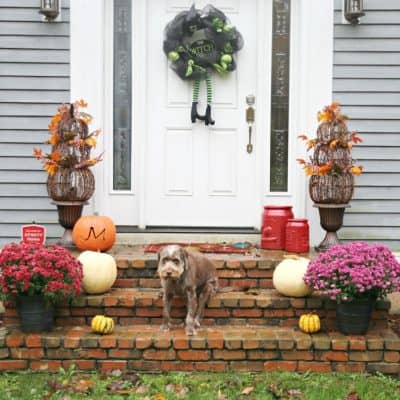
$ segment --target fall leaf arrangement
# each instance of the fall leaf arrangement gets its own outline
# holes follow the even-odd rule
[[[302,165],[307,176],[341,175],[345,173],[350,173],[354,175],[360,175],[364,167],[353,165],[354,161],[349,154],[354,144],[361,143],[362,139],[353,131],[348,131],[346,123],[348,117],[342,114],[339,102],[333,102],[332,104],[324,107],[322,111],[318,112],[317,119],[320,124],[317,133],[317,137],[311,139],[304,134],[297,137],[306,142],[307,151],[314,149],[314,154],[307,161],[301,158],[297,159],[298,163]]]
[[[102,154],[90,159],[90,153],[92,148],[96,147],[97,142],[97,138],[100,133],[99,129],[89,132],[88,126],[92,120],[92,116],[81,110],[87,108],[87,104],[83,99],[70,104],[66,103],[59,105],[57,112],[52,118],[48,127],[50,137],[46,144],[50,144],[52,148],[50,153],[44,153],[40,148],[34,148],[34,156],[38,159],[42,161],[43,168],[50,175],[54,175],[58,168],[69,168],[80,169],[90,167],[102,160]]]

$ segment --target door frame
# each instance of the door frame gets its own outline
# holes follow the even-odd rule
[[[294,200],[294,214],[310,219],[311,235],[311,242],[315,243],[321,232],[317,216],[307,195],[307,180],[300,168],[295,165],[295,159],[305,154],[304,145],[297,140],[297,134],[315,132],[317,125],[315,114],[322,106],[332,101],[333,39],[333,19],[334,9],[332,1],[308,0],[297,0],[291,2],[290,95],[289,118],[289,189],[287,193],[273,193],[263,190],[260,196],[260,211],[263,204],[280,204]],[[112,137],[111,128],[112,116],[108,115],[110,100],[110,80],[104,79],[110,72],[110,50],[112,52],[112,42],[106,28],[111,14],[107,8],[111,2],[106,0],[70,0],[71,64],[71,100],[82,98],[88,101],[90,113],[94,116],[94,126],[104,128],[98,144],[98,150],[111,153],[109,141]],[[120,197],[122,206],[129,212],[132,202],[124,193],[111,193],[109,183],[111,178],[107,172],[110,164],[106,152],[105,161],[94,168],[96,180],[96,191],[90,205],[85,211],[90,213],[95,210],[101,213],[105,208],[105,193]],[[137,184],[133,191],[137,204],[139,226],[145,227],[145,200],[144,196],[145,174],[136,173],[145,165],[146,158],[145,135],[136,135],[135,140],[135,149],[137,153],[134,178]],[[136,88],[143,95],[135,111],[142,115],[146,112],[145,68],[141,71],[136,68]],[[265,121],[257,121],[257,147],[269,148],[269,134],[262,137],[261,132],[269,132],[269,112]],[[263,52],[259,66],[259,76],[267,75],[270,83],[270,54]],[[261,189],[265,186],[268,168],[258,156],[257,163],[258,181]],[[134,17],[134,24],[146,24],[146,10],[144,6]],[[258,98],[256,105],[258,110],[270,110],[270,98],[264,99]],[[133,130],[137,132],[145,132],[146,121],[134,121]],[[262,0],[255,0],[261,9],[266,3]],[[262,38],[260,36],[257,45],[260,48]],[[145,53],[135,55],[139,57],[146,57]],[[262,21],[262,12],[257,16]]]

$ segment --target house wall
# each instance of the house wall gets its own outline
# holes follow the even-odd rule
[[[354,157],[364,168],[364,173],[356,179],[356,187],[351,209],[346,210],[344,226],[340,233],[342,238],[350,240],[360,239],[385,243],[395,250],[400,250],[400,0],[364,0],[365,15],[361,20],[361,24],[354,26],[342,24],[342,0],[335,0],[334,53],[333,80],[333,98],[342,104],[344,113],[350,117],[350,128],[359,131],[364,141],[354,149]]]
[[[46,173],[42,171],[40,162],[32,157],[32,148],[40,146],[48,139],[47,127],[50,117],[55,113],[58,103],[69,101],[70,96],[69,7],[69,0],[62,0],[62,22],[50,23],[41,22],[42,17],[38,12],[39,0],[0,0],[0,245],[13,240],[19,240],[21,224],[34,222],[46,225],[49,238],[60,236],[61,230],[57,223],[57,214],[47,195],[46,188]]]
[[[342,18],[342,0],[334,0],[335,11],[333,83],[333,98],[342,103],[343,109],[351,118],[350,127],[359,131],[364,139],[362,144],[354,149],[354,155],[364,167],[365,173],[356,178],[356,188],[352,207],[346,211],[344,227],[341,231],[341,237],[347,240],[361,239],[384,242],[396,250],[400,248],[400,0],[364,0],[366,15],[358,26],[344,25]],[[57,105],[70,99],[70,81],[69,0],[63,0],[62,22],[52,23],[43,23],[38,12],[39,0],[0,0],[0,245],[20,238],[20,225],[34,221],[47,226],[48,238],[59,237],[61,233],[55,209],[48,198],[45,185],[46,175],[41,169],[40,163],[31,156],[33,147],[41,145],[48,138],[47,125]]]

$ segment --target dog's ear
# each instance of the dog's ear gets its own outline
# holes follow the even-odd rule
[[[184,270],[187,270],[189,263],[189,256],[188,252],[185,248],[181,248],[181,251],[182,259],[184,263]]]
[[[163,249],[164,248],[160,248],[157,253],[157,266],[159,265],[161,257],[161,253]]]

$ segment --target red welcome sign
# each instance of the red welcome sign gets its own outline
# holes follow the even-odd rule
[[[44,245],[46,238],[46,230],[44,226],[33,224],[29,225],[25,225],[21,227],[21,239],[23,243],[30,244]]]

